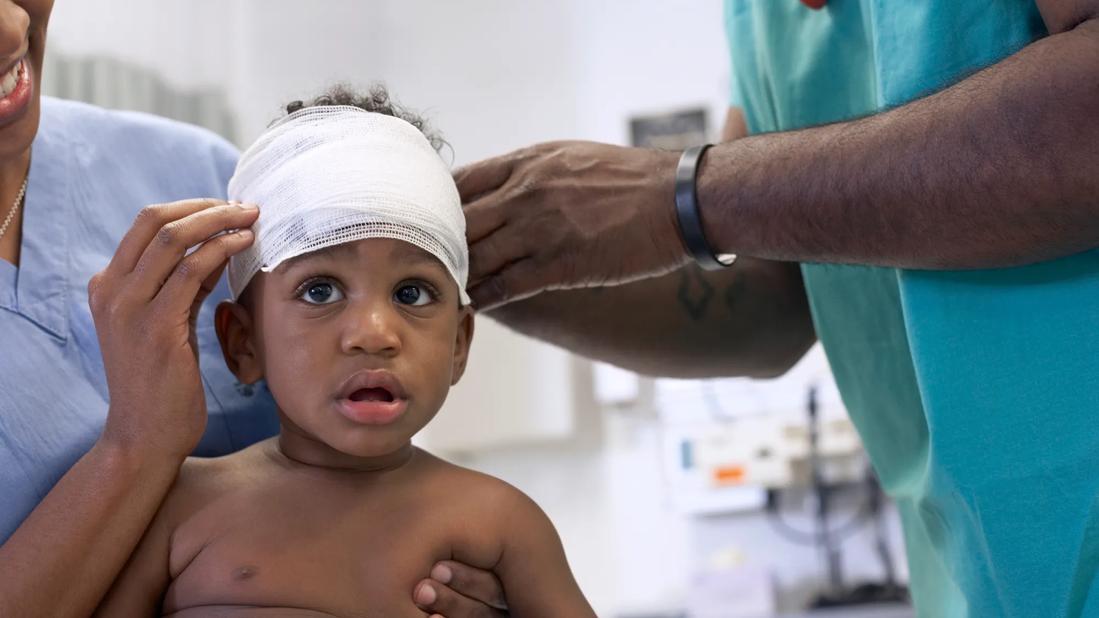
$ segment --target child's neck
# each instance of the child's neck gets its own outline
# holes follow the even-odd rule
[[[342,452],[319,440],[283,426],[277,440],[277,451],[291,463],[336,471],[384,473],[398,469],[406,465],[413,457],[416,450],[410,442],[391,452],[375,456],[358,456]]]

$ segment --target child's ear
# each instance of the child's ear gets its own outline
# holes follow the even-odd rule
[[[458,383],[465,371],[474,330],[474,315],[471,307],[467,306],[460,309],[459,321],[454,349],[454,354],[451,386]]]
[[[263,378],[262,365],[256,351],[253,339],[254,331],[252,317],[248,310],[240,304],[229,301],[223,301],[217,306],[215,316],[215,328],[227,366],[242,384],[252,384]]]

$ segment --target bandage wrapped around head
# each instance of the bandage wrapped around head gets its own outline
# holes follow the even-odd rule
[[[229,286],[235,300],[258,271],[270,272],[288,259],[323,248],[369,238],[392,238],[410,243],[437,257],[458,285],[462,306],[470,302],[465,290],[468,274],[468,251],[465,236],[465,221],[458,192],[448,168],[420,130],[402,119],[349,106],[318,106],[301,109],[275,123],[242,155],[227,188],[229,200],[260,205],[260,214],[252,229],[256,237],[252,246],[231,259],[228,269]]]

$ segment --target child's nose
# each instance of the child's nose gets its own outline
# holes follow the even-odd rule
[[[348,354],[363,353],[375,355],[394,356],[401,350],[401,341],[398,331],[398,318],[388,303],[367,302],[353,307],[346,313],[348,320],[345,326],[341,342],[343,351]]]

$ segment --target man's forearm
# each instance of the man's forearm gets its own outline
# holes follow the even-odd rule
[[[0,616],[84,617],[90,615],[125,563],[151,520],[177,473],[178,462],[151,462],[100,441],[95,445],[57,484],[4,545],[0,549]]]
[[[1064,256],[1099,246],[1099,22],[1092,20],[1034,43],[1014,55],[937,94],[872,117],[810,129],[750,137],[710,149],[699,174],[699,201],[708,238],[718,250],[781,260],[869,264],[924,269],[945,269],[1013,266]]]
[[[802,356],[815,339],[798,265],[745,259],[729,270],[710,274],[692,266],[664,276],[614,287],[546,292],[489,312],[489,316],[520,332],[560,346],[587,357],[649,375],[690,378],[724,376],[744,376],[767,377],[781,374]]]

